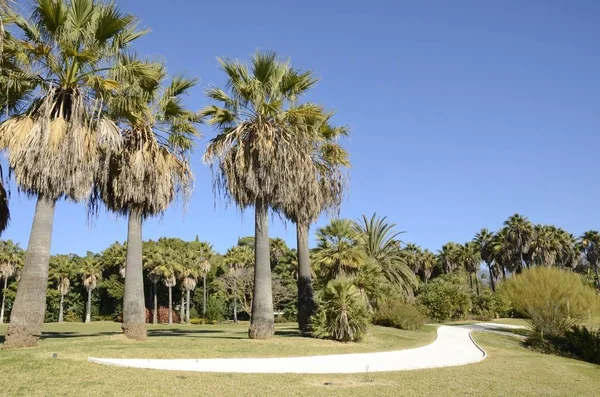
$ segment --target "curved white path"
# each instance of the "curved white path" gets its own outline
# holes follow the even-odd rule
[[[240,358],[218,359],[114,359],[89,357],[88,361],[101,364],[139,368],[184,371],[238,373],[301,373],[305,374],[340,373],[359,373],[409,370],[463,365],[480,362],[486,358],[486,353],[474,343],[470,335],[472,330],[479,330],[523,327],[485,323],[481,323],[470,326],[440,326],[437,331],[437,339],[427,346],[399,351],[335,355],[279,358]]]

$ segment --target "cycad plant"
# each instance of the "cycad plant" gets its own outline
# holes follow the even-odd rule
[[[302,72],[292,67],[290,63],[278,60],[275,53],[258,53],[253,56],[250,65],[244,62],[219,59],[219,63],[227,78],[226,91],[219,88],[212,88],[207,93],[208,97],[219,104],[206,107],[201,113],[208,123],[217,129],[217,136],[210,141],[203,159],[216,169],[215,184],[219,192],[242,208],[255,207],[255,271],[254,296],[249,334],[249,338],[266,339],[274,335],[274,322],[268,230],[268,209],[294,199],[297,185],[305,186],[316,182],[313,162],[311,157],[314,129],[302,128],[307,118],[318,116],[319,109],[312,105],[299,105],[298,99],[316,83],[311,72]]]
[[[12,107],[10,117],[0,125],[0,147],[7,151],[8,163],[21,191],[38,199],[21,279],[11,315],[11,322],[6,335],[5,348],[31,346],[36,344],[40,336],[45,312],[51,237],[55,204],[61,197],[79,201],[88,198],[99,166],[101,150],[119,146],[121,142],[119,131],[114,122],[105,116],[105,103],[120,85],[120,77],[135,72],[119,62],[120,56],[131,42],[145,33],[136,29],[136,19],[131,15],[123,13],[112,3],[106,4],[96,0],[35,0],[29,17],[16,16],[12,20],[19,39],[11,49],[13,62],[11,73],[4,74],[0,91],[4,92],[6,87],[29,85],[29,97],[12,98],[12,102],[19,102],[24,106]],[[111,70],[117,78],[108,78]]]
[[[192,173],[187,156],[192,144],[192,138],[199,135],[196,125],[198,117],[183,105],[181,97],[196,84],[196,79],[178,75],[166,84],[166,70],[162,64],[140,61],[130,56],[123,60],[128,65],[135,65],[135,69],[143,72],[129,77],[117,96],[109,102],[111,113],[119,121],[123,131],[123,144],[119,150],[107,151],[103,157],[104,167],[97,180],[96,198],[100,198],[108,209],[128,217],[128,231],[122,330],[131,339],[144,340],[146,336],[142,254],[142,223],[145,218],[163,213],[179,192],[188,197],[192,181]],[[168,285],[174,284],[174,275],[164,278]]]

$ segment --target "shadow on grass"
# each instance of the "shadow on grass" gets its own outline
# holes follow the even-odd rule
[[[84,337],[105,336],[109,336],[121,334],[121,332],[113,331],[107,332],[94,332],[90,333],[68,332],[43,332],[40,339],[54,339],[73,338]]]
[[[184,335],[191,336],[202,336],[202,334],[218,334],[226,332],[222,330],[191,330],[169,329],[161,330],[153,329],[147,331],[148,336],[186,336]]]

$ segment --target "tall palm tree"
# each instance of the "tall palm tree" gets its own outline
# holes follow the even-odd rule
[[[320,267],[322,275],[326,281],[345,276],[353,276],[365,262],[368,259],[363,246],[364,242],[362,233],[357,229],[356,225],[353,221],[346,219],[333,219],[327,226],[317,229],[316,234],[317,246],[314,250],[314,257],[315,261]]]
[[[475,236],[474,241],[477,245],[480,253],[481,259],[485,262],[488,269],[490,284],[493,292],[497,291],[496,290],[496,280],[498,276],[498,272],[497,265],[494,261],[494,255],[493,244],[494,234],[486,228],[482,228]]]
[[[251,248],[246,246],[234,246],[227,251],[224,257],[224,263],[229,266],[230,275],[233,277],[234,287],[233,295],[234,299],[233,321],[237,323],[237,301],[238,297],[237,276],[238,270],[251,264],[254,256]]]
[[[119,146],[121,139],[115,124],[103,112],[105,99],[111,97],[121,80],[108,78],[109,70],[118,69],[117,78],[135,71],[119,63],[119,57],[130,43],[145,33],[136,29],[136,19],[131,15],[123,13],[112,3],[105,4],[97,0],[73,0],[67,3],[62,0],[35,0],[29,18],[18,16],[14,21],[20,41],[13,51],[17,52],[15,67],[18,71],[5,77],[6,86],[16,86],[26,79],[33,93],[24,106],[12,113],[10,117],[0,125],[0,147],[7,150],[8,163],[21,190],[31,196],[37,196],[37,203],[25,261],[4,346],[10,348],[36,345],[40,335],[45,313],[51,234],[56,200],[64,197],[77,201],[88,199],[100,162],[99,157],[101,149]]]
[[[367,257],[373,260],[380,269],[384,277],[390,284],[400,288],[406,298],[413,296],[413,290],[418,286],[418,281],[414,273],[407,265],[400,246],[400,241],[397,237],[402,233],[395,230],[396,225],[392,223],[387,223],[386,217],[379,217],[374,213],[369,220],[364,214],[355,229],[362,235],[361,238],[364,244],[364,249]]]
[[[582,235],[579,240],[579,249],[585,256],[590,265],[594,270],[596,278],[597,287],[600,291],[600,278],[599,274],[600,258],[600,232],[593,230],[589,230]]]
[[[420,258],[422,254],[422,249],[417,244],[411,243],[407,243],[402,251],[406,265],[417,275],[421,270],[420,263]]]
[[[504,237],[505,241],[510,247],[512,251],[512,257],[517,261],[513,269],[518,273],[522,271],[524,267],[529,266],[528,260],[527,262],[530,246],[535,232],[532,223],[525,217],[519,214],[514,214],[505,221],[504,224],[505,235]]]
[[[561,228],[556,229],[559,250],[556,261],[556,265],[564,268],[575,269],[580,265],[580,254],[577,240],[574,235]]]
[[[420,274],[422,275],[425,285],[431,277],[433,269],[437,261],[437,256],[426,248],[419,257],[419,264]]]
[[[458,243],[450,242],[443,245],[442,247],[438,252],[438,261],[441,265],[442,269],[445,274],[451,273],[459,269],[460,265],[460,257],[461,247]]]
[[[552,226],[542,225],[535,225],[533,235],[532,235],[529,247],[528,254],[531,258],[531,263],[538,266],[554,266],[556,263],[559,255],[562,248],[560,239],[556,228]]]
[[[85,323],[91,323],[91,312],[92,294],[97,286],[97,282],[101,277],[102,275],[98,260],[89,252],[88,255],[80,260],[80,267],[79,272],[82,278],[83,285],[87,292],[86,316]]]
[[[71,284],[71,280],[76,273],[71,260],[67,255],[58,255],[60,256],[51,257],[50,264],[50,273],[56,284],[57,289],[61,296],[59,307],[59,315],[58,322],[61,323],[64,319],[64,298],[69,292]]]
[[[472,242],[468,242],[461,247],[458,256],[460,261],[463,265],[468,273],[471,291],[473,290],[473,275],[474,275],[476,291],[477,295],[479,295],[479,287],[477,273],[482,259],[480,250],[479,246],[476,242],[470,241]]]
[[[268,233],[268,212],[270,207],[286,203],[294,198],[297,184],[306,185],[306,181],[314,181],[314,166],[311,156],[313,129],[298,128],[307,117],[314,117],[320,111],[314,106],[297,105],[299,97],[311,88],[316,82],[311,72],[301,72],[293,68],[289,62],[279,61],[275,53],[258,53],[253,56],[250,65],[239,61],[219,59],[220,64],[227,77],[226,85],[228,92],[216,87],[209,90],[206,94],[220,105],[207,106],[201,113],[208,123],[216,127],[218,135],[210,141],[203,159],[212,166],[216,166],[215,181],[217,189],[243,209],[253,206],[255,210],[255,270],[254,295],[249,337],[254,339],[268,339],[274,334],[274,319]]]
[[[316,181],[310,180],[304,184],[298,183],[296,187],[297,191],[292,200],[276,206],[277,210],[281,212],[296,225],[298,273],[297,283],[298,291],[298,322],[300,330],[305,334],[310,334],[310,319],[315,311],[315,306],[311,275],[310,253],[308,244],[310,224],[314,223],[323,211],[327,211],[331,214],[337,215],[341,201],[345,183],[344,173],[341,168],[349,166],[348,154],[336,141],[341,137],[347,136],[349,131],[344,127],[334,127],[330,121],[334,113],[322,114],[313,119],[307,119],[305,125],[301,125],[300,128],[314,129],[314,138],[312,154]]]
[[[140,61],[132,57],[127,57],[126,62],[146,71],[142,74],[134,76],[119,91],[119,95],[108,102],[114,118],[121,121],[124,143],[118,151],[106,152],[104,172],[99,174],[97,195],[110,210],[128,217],[127,261],[123,307],[123,333],[130,338],[140,340],[146,339],[142,253],[142,224],[144,219],[164,212],[179,192],[188,197],[193,175],[186,155],[192,147],[192,137],[199,135],[196,125],[198,117],[184,106],[181,98],[196,84],[197,80],[179,76],[174,77],[168,85],[163,83],[166,79],[166,69],[160,64]],[[173,285],[173,276],[164,280]]]
[[[207,300],[207,294],[206,279],[209,272],[210,272],[211,266],[210,262],[206,259],[204,259],[199,265],[200,274],[202,275],[203,281],[203,318],[207,317],[206,316]],[[189,295],[188,297],[188,315],[189,313]]]

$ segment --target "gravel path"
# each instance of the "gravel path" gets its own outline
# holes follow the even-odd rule
[[[437,339],[427,346],[399,351],[319,356],[276,358],[240,358],[218,359],[117,359],[88,357],[88,361],[101,364],[139,368],[182,371],[240,373],[360,373],[410,370],[463,365],[480,362],[486,358],[486,353],[471,339],[471,330],[480,331],[490,329],[513,328],[524,328],[516,326],[500,325],[492,323],[480,323],[466,326],[440,326],[437,331]]]

